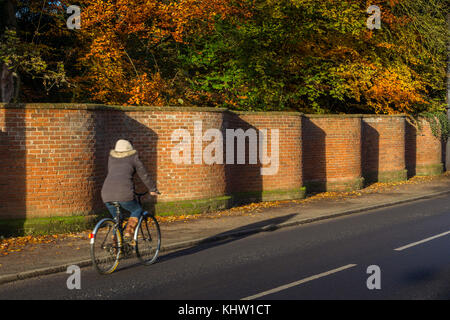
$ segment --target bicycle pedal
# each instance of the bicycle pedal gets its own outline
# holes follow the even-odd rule
[[[136,243],[134,239],[132,238],[125,238],[124,244],[128,247],[133,248],[136,246]]]

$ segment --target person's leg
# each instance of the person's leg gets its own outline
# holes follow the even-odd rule
[[[129,216],[132,217],[139,218],[143,211],[143,209],[136,200],[132,200],[134,201],[120,202],[121,207],[130,212],[131,215]]]
[[[105,203],[105,205],[111,214],[113,218],[115,218],[117,209],[116,208],[115,206],[110,203]]]
[[[124,236],[130,238],[133,236],[139,218],[143,211],[142,207],[139,204],[136,200],[125,202],[120,202],[120,204],[123,208],[131,213],[131,215],[128,221],[128,223],[124,233]]]
[[[105,203],[105,205],[109,211],[113,218],[113,220],[116,216],[117,212],[117,208],[113,205],[110,203]],[[117,239],[116,233],[114,232],[112,236],[112,240],[116,243]]]

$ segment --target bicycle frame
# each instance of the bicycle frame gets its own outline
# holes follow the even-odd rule
[[[116,209],[116,214],[114,218],[105,218],[99,221],[95,227],[93,231],[89,236],[91,244],[94,242],[94,239],[100,225],[106,220],[113,220],[118,228],[119,234],[120,232],[121,239],[123,239],[123,233],[124,229],[123,226],[122,211],[119,204],[115,205]],[[146,192],[144,193],[135,193],[135,197],[139,204],[140,205],[142,206],[141,200],[141,196],[142,197],[148,193]],[[139,223],[148,212],[147,211],[143,211],[139,219]],[[138,229],[136,229],[133,236],[133,240],[137,240],[137,233]]]
[[[114,221],[115,225],[116,225],[121,236],[122,239],[123,237],[123,232],[124,228],[122,227],[123,221],[121,217],[121,211],[119,206],[117,206],[116,209],[116,216],[113,218],[104,218],[99,221],[92,232],[89,236],[91,245],[94,241],[95,235],[96,235],[100,226],[101,226],[103,222],[109,220]]]
[[[91,259],[93,260],[95,268],[102,274],[108,274],[113,272],[117,266],[120,259],[123,254],[126,256],[134,249],[141,262],[145,265],[149,265],[155,262],[159,252],[161,243],[161,239],[159,226],[157,220],[146,211],[143,211],[138,221],[137,228],[135,229],[131,243],[124,241],[123,233],[125,228],[123,226],[124,220],[122,216],[122,212],[119,202],[113,203],[116,208],[116,215],[112,218],[104,218],[99,221],[94,228],[94,230],[89,235],[91,247]],[[95,261],[94,254],[94,246],[96,242],[96,237],[99,231],[100,227],[109,224],[113,224],[111,232],[116,233],[118,242],[117,245],[118,255],[116,259],[116,264],[112,266],[112,269],[105,271],[99,269]],[[145,250],[140,252],[138,244],[139,232],[142,232],[142,238],[140,241],[146,237],[141,226],[144,220],[148,219],[153,222],[156,228],[156,241],[155,252],[150,259],[145,258],[142,254]],[[139,194],[135,193],[137,202],[141,205],[141,197],[147,193]],[[109,236],[109,232],[101,244],[102,248]],[[150,232],[146,226],[147,233]],[[144,225],[147,226],[147,221]]]

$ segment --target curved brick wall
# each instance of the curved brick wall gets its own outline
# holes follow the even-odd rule
[[[197,121],[202,123],[202,135],[209,129],[223,129],[223,112],[174,112],[169,114],[165,111],[156,113],[156,123],[149,122],[145,125],[150,128],[154,128],[156,134],[159,138],[157,151],[158,155],[156,166],[158,187],[163,194],[161,200],[177,200],[198,199],[216,197],[225,195],[226,191],[225,164],[215,164],[207,165],[203,159],[196,164],[194,160],[195,147],[194,124]],[[171,151],[174,146],[178,144],[178,141],[171,142],[171,134],[174,129],[185,129],[191,133],[191,143],[192,164],[174,164],[171,159]],[[201,145],[200,154],[202,154],[204,149],[210,142],[200,140],[198,145]]]
[[[219,209],[242,202],[302,198],[304,194],[303,184],[309,191],[332,190],[353,190],[363,187],[363,175],[376,169],[379,173],[404,172],[405,162],[409,175],[442,173],[441,142],[432,135],[428,123],[424,121],[420,132],[404,121],[404,117],[345,115],[302,116],[298,113],[231,112],[221,109],[197,108],[116,107],[96,105],[61,105],[35,104],[5,107],[0,105],[0,218],[19,218],[87,215],[105,210],[100,198],[100,189],[106,175],[108,154],[117,139],[122,138],[131,140],[162,193],[154,209],[159,213],[198,212]],[[262,164],[259,155],[256,164],[249,164],[248,151],[252,146],[249,138],[245,140],[245,164],[238,164],[235,156],[232,164],[226,164],[227,146],[231,141],[227,137],[227,129],[259,132],[266,128],[268,135],[268,157],[272,156],[271,138],[277,129],[279,136],[279,163],[273,175],[261,175],[261,169],[268,169],[271,164]],[[223,137],[224,162],[217,164],[195,163],[195,123],[202,123],[197,136],[201,137],[209,129],[219,130]],[[181,129],[191,137],[191,164],[175,164],[171,157],[172,151],[179,141],[171,141],[173,131]],[[198,141],[201,145],[200,152],[210,145],[211,141]],[[257,150],[261,140],[257,135]]]
[[[86,215],[105,210],[100,198],[100,190],[106,174],[109,149],[113,148],[116,140],[121,138],[130,140],[138,151],[142,160],[157,183],[162,195],[158,197],[158,206],[167,211],[219,209],[228,206],[235,200],[239,202],[244,199],[251,201],[298,198],[303,196],[301,162],[301,115],[294,113],[289,115],[279,114],[240,115],[219,109],[197,108],[154,108],[110,107],[90,105],[31,105],[20,108],[0,108],[0,147],[2,152],[0,178],[1,218],[11,218],[78,215]],[[195,161],[196,144],[201,155],[212,140],[202,141],[202,137],[208,129],[215,129],[222,133],[224,145],[226,141],[226,128],[239,129],[268,129],[270,142],[271,129],[276,128],[280,134],[279,166],[275,175],[261,177],[260,170],[267,165],[249,165],[248,157],[245,165],[226,165],[223,158],[222,163],[208,164],[202,159]],[[191,164],[177,163],[172,162],[172,150],[180,143],[179,139],[172,141],[172,132],[182,129],[190,136]],[[184,200],[201,200],[201,209],[191,203],[183,204]],[[200,124],[196,136],[194,123]],[[136,178],[138,190],[143,187]],[[269,142],[268,154],[272,153]],[[177,201],[176,205],[165,206]]]
[[[2,135],[1,139],[2,151],[0,175],[1,213],[2,217],[26,217],[74,214],[85,213],[91,211],[93,198],[95,193],[95,172],[94,161],[95,145],[94,118],[92,113],[88,113],[83,110],[29,109],[3,109],[0,119]]]
[[[407,122],[406,127],[406,164],[408,172],[408,176],[420,175],[433,175],[443,173],[442,154],[442,144],[441,140],[433,135],[428,121],[420,118],[420,125],[414,124]]]
[[[303,158],[304,178],[307,190],[320,191],[333,191],[354,190],[362,187],[363,180],[361,176],[361,116],[354,116],[350,115],[344,116],[323,116],[309,115],[304,117],[303,128]]]
[[[223,164],[206,165],[203,161],[194,164],[195,141],[194,124],[197,120],[202,126],[202,134],[210,128],[221,129],[223,125],[223,112],[197,112],[193,111],[179,112],[169,111],[165,109],[160,111],[155,110],[137,111],[96,111],[98,125],[97,130],[97,154],[102,158],[98,166],[98,171],[96,179],[100,188],[106,174],[104,163],[106,163],[109,150],[114,148],[115,141],[121,138],[130,140],[138,151],[141,159],[163,194],[158,198],[163,201],[207,198],[225,195],[225,173]],[[191,148],[191,164],[180,163],[176,164],[172,162],[171,151],[182,139],[171,140],[171,133],[178,129],[183,129],[190,134]],[[202,147],[201,152],[210,142],[203,142],[200,138],[199,143]],[[142,185],[138,184],[137,189],[142,189]]]
[[[163,193],[161,200],[177,200],[207,198],[226,195],[225,165],[187,164],[172,164],[170,151],[175,143],[171,141],[171,131],[182,127],[193,133],[193,121],[201,121],[204,130],[211,128],[222,128],[223,112],[176,112],[156,111],[152,112],[134,111],[126,112],[111,110],[76,110],[60,108],[41,108],[11,109],[2,109],[1,125],[2,129],[2,158],[0,192],[2,198],[1,215],[9,218],[81,214],[85,215],[104,209],[100,196],[100,190],[106,174],[108,154],[117,139],[122,138],[131,140],[138,151],[142,160],[157,182],[159,188]]]
[[[256,165],[243,165],[235,164],[227,164],[227,175],[229,178],[228,193],[238,196],[242,194],[250,200],[279,200],[297,198],[304,196],[303,185],[302,158],[302,118],[301,114],[295,113],[283,113],[245,112],[231,113],[231,112],[226,115],[227,128],[249,130],[253,129],[257,132],[262,129],[267,129],[268,133],[268,145],[267,156],[273,157],[271,143],[272,135],[277,134],[274,130],[278,130],[279,152],[278,166],[262,165],[259,157]],[[267,174],[261,175],[261,168],[269,169],[271,166],[274,174]],[[247,140],[246,147],[246,163],[249,163],[248,154],[248,146],[249,142]],[[260,141],[260,137],[258,137],[258,144]]]
[[[405,116],[363,116],[362,120],[363,128],[362,157],[362,164],[363,176],[367,182],[380,182],[401,181],[407,179],[405,164]]]

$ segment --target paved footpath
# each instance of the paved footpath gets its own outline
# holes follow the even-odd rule
[[[276,229],[328,219],[350,214],[354,214],[394,205],[450,193],[450,173],[441,176],[430,178],[415,178],[406,183],[383,185],[379,187],[372,187],[356,192],[348,193],[343,196],[339,194],[329,197],[316,196],[302,201],[291,201],[283,202],[275,207],[262,208],[255,212],[237,209],[220,213],[205,214],[201,218],[172,222],[165,222],[161,224],[162,239],[162,250],[161,255],[178,250],[206,243],[244,235],[252,233],[272,231]],[[49,243],[30,244],[26,246],[19,252],[12,252],[5,256],[0,257],[0,284],[42,275],[66,271],[68,266],[74,264],[82,267],[91,266],[89,246],[88,231],[77,234],[60,237]]]

